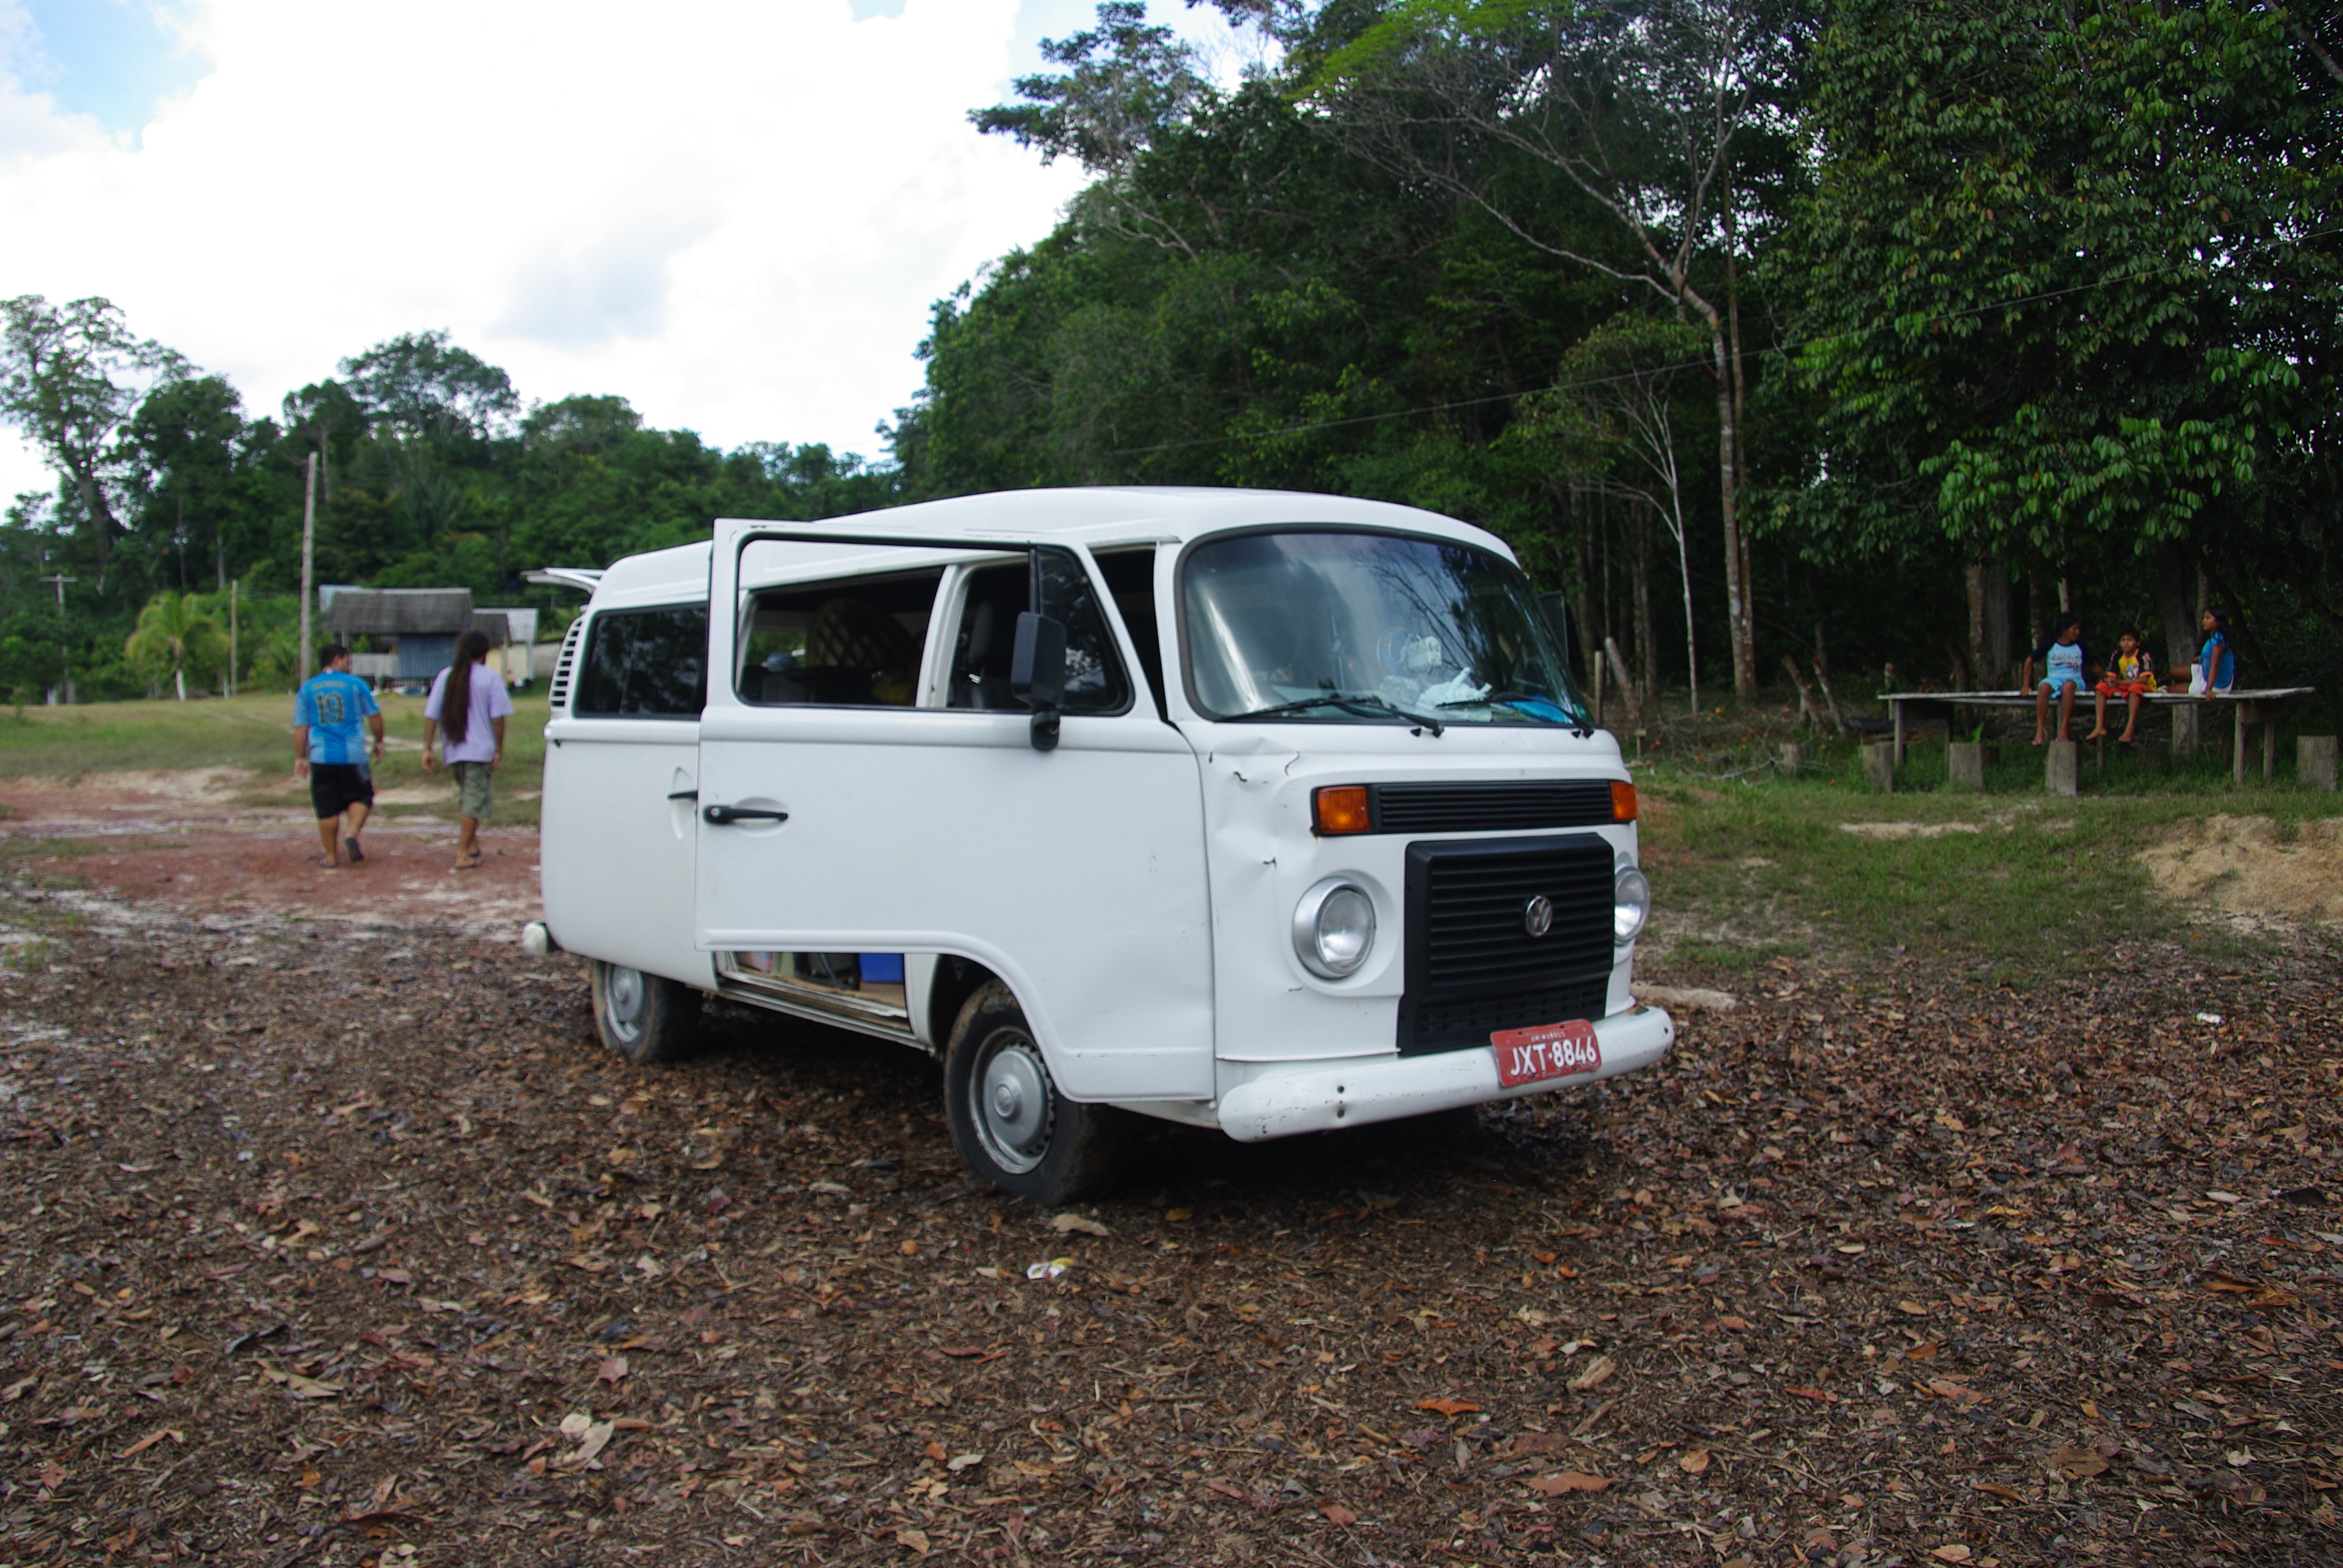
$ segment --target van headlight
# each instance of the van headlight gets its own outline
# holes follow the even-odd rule
[[[1652,895],[1649,881],[1634,866],[1623,862],[1618,865],[1614,879],[1614,944],[1623,947],[1632,942],[1644,927],[1650,913]]]
[[[1310,971],[1327,979],[1342,979],[1358,970],[1371,952],[1376,929],[1373,898],[1353,881],[1338,877],[1324,879],[1312,887],[1295,908],[1292,935],[1298,958]]]

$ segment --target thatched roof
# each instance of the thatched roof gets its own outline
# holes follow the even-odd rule
[[[468,588],[376,590],[347,588],[335,593],[325,617],[325,629],[335,634],[367,636],[430,635],[454,636],[472,623],[472,595]]]

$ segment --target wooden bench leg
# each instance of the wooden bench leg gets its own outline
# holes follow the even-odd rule
[[[1906,740],[1906,711],[1905,703],[1899,700],[1891,704],[1894,728],[1894,763],[1899,769],[1905,759]]]
[[[2278,726],[2274,719],[2265,723],[2263,739],[2263,759],[2265,781],[2274,780],[2277,735]]]
[[[2246,734],[2247,729],[2243,707],[2239,706],[2235,709],[2235,719],[2233,736],[2233,783],[2241,788],[2245,779]]]

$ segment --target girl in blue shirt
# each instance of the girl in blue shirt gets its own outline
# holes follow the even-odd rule
[[[2227,635],[2224,618],[2218,611],[2208,608],[2202,613],[2201,627],[2206,635],[2206,640],[2196,662],[2196,668],[2203,677],[2203,686],[2207,691],[2226,694],[2233,689],[2236,675],[2234,653]]]

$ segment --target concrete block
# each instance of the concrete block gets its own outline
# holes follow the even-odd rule
[[[1949,788],[1956,792],[1982,792],[1986,787],[1986,747],[1976,742],[1952,742],[1948,747]]]
[[[2072,798],[2078,794],[2079,779],[2079,746],[2072,740],[2053,740],[2046,748],[2046,789],[2051,795]]]
[[[1803,770],[1808,760],[1808,749],[1802,744],[1783,744],[1779,749],[1778,764],[1780,771],[1785,775],[1795,776]]]
[[[2299,783],[2306,788],[2314,788],[2334,792],[2338,789],[2338,738],[2335,736],[2300,736],[2298,741]]]
[[[1862,748],[1862,760],[1866,780],[1874,789],[1882,792],[1893,792],[1896,781],[1895,749],[1893,742],[1865,743]]]

